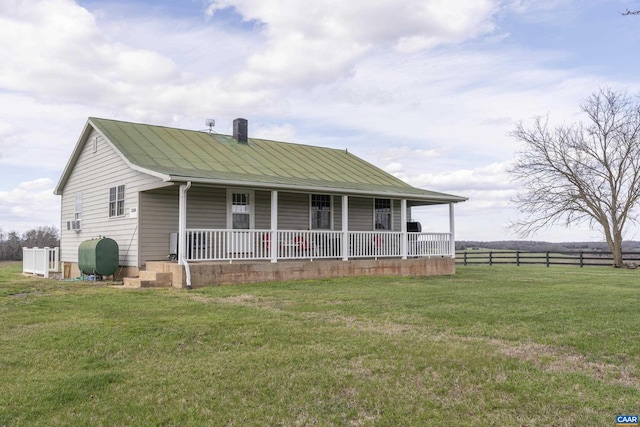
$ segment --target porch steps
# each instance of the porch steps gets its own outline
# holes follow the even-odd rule
[[[168,287],[172,286],[172,273],[152,271],[146,271],[144,270],[139,272],[139,276],[135,278],[124,278],[123,281],[124,287],[131,288],[139,288],[162,287]]]

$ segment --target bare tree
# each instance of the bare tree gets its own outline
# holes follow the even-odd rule
[[[22,245],[26,247],[54,247],[59,246],[59,236],[58,229],[52,226],[43,226],[25,232],[22,236]]]
[[[636,210],[640,196],[640,103],[624,94],[607,89],[602,89],[587,98],[580,107],[586,115],[587,122],[549,128],[547,117],[536,117],[532,128],[526,129],[521,122],[510,134],[525,145],[525,149],[517,156],[510,173],[523,184],[524,190],[514,200],[526,218],[513,226],[525,237],[547,227],[561,223],[568,227],[574,224],[587,223],[592,227],[601,227],[608,246],[612,253],[615,267],[623,267],[622,244],[625,228],[629,223],[636,221]]]

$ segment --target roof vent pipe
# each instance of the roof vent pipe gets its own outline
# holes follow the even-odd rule
[[[237,140],[240,143],[247,143],[248,137],[248,121],[243,118],[238,118],[233,121],[233,138]]]

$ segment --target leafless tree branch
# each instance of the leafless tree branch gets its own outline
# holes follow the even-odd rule
[[[514,178],[522,183],[524,189],[514,200],[525,218],[513,225],[520,234],[526,236],[553,225],[563,224],[568,227],[574,224],[585,223],[602,229],[604,237],[614,255],[614,265],[622,266],[622,243],[625,227],[637,219],[637,209],[640,202],[640,102],[610,89],[602,89],[587,98],[580,107],[587,118],[586,122],[549,128],[548,117],[535,117],[532,128],[526,128],[520,122],[510,134],[526,147],[518,154],[510,172]]]

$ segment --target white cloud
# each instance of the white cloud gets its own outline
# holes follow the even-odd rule
[[[491,20],[497,9],[494,0],[464,0],[453,2],[446,0],[372,0],[365,2],[346,2],[342,0],[321,0],[310,2],[291,0],[211,0],[207,12],[212,15],[221,10],[232,8],[246,20],[263,23],[262,32],[267,40],[266,48],[253,54],[247,62],[247,70],[238,76],[238,82],[249,87],[258,87],[262,85],[290,85],[304,86],[323,83],[351,76],[355,71],[355,62],[373,50],[392,48],[404,53],[413,53],[445,44],[461,42],[491,32],[494,27]]]
[[[438,157],[442,154],[436,149],[428,149],[414,148],[406,146],[399,146],[383,150],[380,150],[380,158],[386,161],[393,161],[404,158],[408,157],[425,159]]]
[[[297,140],[295,127],[293,125],[288,123],[284,124],[280,124],[262,125],[258,123],[255,127],[251,127],[250,130],[252,137],[276,141],[296,142]]]
[[[70,0],[52,0],[48,1],[18,2],[11,8],[4,9],[0,17],[0,47],[6,60],[0,61],[0,86],[15,91],[26,91],[37,94],[43,99],[54,99],[58,102],[77,102],[92,98],[98,101],[113,101],[118,95],[137,97],[159,83],[179,80],[180,76],[171,60],[154,52],[135,49],[123,44],[109,41],[97,26],[93,15]]]
[[[502,162],[478,167],[474,169],[468,169],[458,170],[441,173],[425,173],[414,176],[409,176],[408,180],[415,185],[419,187],[443,189],[447,188],[451,191],[478,190],[512,189],[517,188],[507,171],[510,162]]]
[[[39,188],[28,189],[18,183],[47,175],[55,183],[89,115],[203,130],[205,117],[217,119],[217,132],[230,133],[233,117],[249,118],[251,136],[346,149],[419,187],[471,197],[455,209],[463,219],[459,229],[474,232],[479,221],[488,221],[487,229],[501,229],[513,212],[506,201],[516,189],[504,170],[518,146],[507,134],[518,121],[549,112],[551,120],[576,120],[579,102],[602,83],[633,90],[638,87],[633,75],[621,83],[610,76],[596,75],[592,64],[572,60],[577,53],[562,44],[548,48],[520,44],[523,36],[516,24],[508,28],[501,24],[572,19],[573,0],[538,2],[531,0],[371,0],[367,1],[227,0],[180,3],[180,7],[209,5],[210,20],[163,14],[164,3],[153,4],[153,13],[133,2],[80,2],[68,0],[0,1],[0,154],[0,165],[6,178],[0,197],[13,200],[13,221],[25,219],[14,212],[27,212],[34,202],[26,193],[41,194]],[[227,21],[230,10],[237,15]]]
[[[12,231],[23,232],[29,229],[45,225],[52,225],[59,228],[59,220],[60,202],[58,197],[53,195],[53,191],[54,183],[49,179],[34,179],[36,180],[26,181],[21,183],[16,187],[8,191],[0,191],[0,227],[5,231]]]

